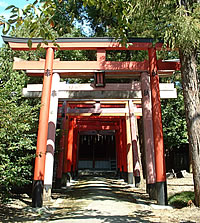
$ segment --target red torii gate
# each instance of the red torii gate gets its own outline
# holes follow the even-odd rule
[[[130,38],[126,48],[119,42],[112,38],[58,38],[55,43],[59,44],[59,50],[97,50],[97,61],[64,61],[54,60],[54,50],[57,50],[58,48],[55,44],[48,40],[48,46],[39,38],[35,38],[31,39],[33,44],[31,48],[28,47],[28,38],[16,38],[3,36],[3,40],[14,50],[36,50],[39,43],[40,43],[42,48],[46,49],[46,59],[38,61],[15,61],[13,68],[17,70],[26,70],[29,75],[43,76],[43,87],[41,101],[42,105],[40,111],[37,145],[34,176],[33,197],[33,206],[38,207],[42,207],[42,199],[45,163],[45,157],[47,141],[49,109],[52,79],[53,72],[58,72],[62,77],[69,76],[81,76],[82,74],[90,76],[96,73],[101,86],[102,75],[109,75],[113,77],[119,77],[119,72],[121,76],[135,77],[139,75],[143,72],[150,72],[150,80],[152,99],[153,126],[154,138],[155,161],[156,167],[157,197],[158,204],[166,204],[166,176],[164,156],[163,136],[161,114],[159,83],[159,75],[168,74],[180,69],[180,63],[174,62],[162,62],[161,60],[157,61],[156,56],[156,50],[161,50],[162,44],[158,43],[153,46],[153,39],[137,38]],[[148,50],[149,60],[140,62],[130,61],[126,62],[106,61],[106,50]]]

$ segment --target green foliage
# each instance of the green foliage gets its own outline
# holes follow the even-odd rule
[[[28,32],[23,35],[25,37],[42,37],[45,41],[46,39],[55,40],[58,36],[62,36],[67,33],[71,33],[73,27],[74,15],[74,11],[76,11],[77,6],[74,0],[69,0],[68,2],[55,0],[37,0],[32,4],[28,4],[22,9],[12,5],[6,8],[12,14],[7,22],[2,16],[0,19],[0,25],[3,25],[3,33],[5,34],[9,32],[12,27],[12,30],[17,29],[21,27],[26,27]]]
[[[24,72],[16,72],[12,70],[13,53],[7,46],[0,49],[0,123],[0,199],[4,200],[8,194],[9,194],[13,187],[20,186],[31,182],[32,174],[32,163],[35,151],[36,139],[36,123],[38,119],[38,107],[36,102],[22,98],[22,89],[27,82],[27,78]]]
[[[171,149],[174,147],[178,148],[179,147],[183,144],[188,143],[187,126],[186,127],[185,113],[183,96],[182,91],[179,86],[178,88],[177,86],[177,98],[175,99],[162,100],[162,117],[163,127],[164,141],[165,149]]]
[[[178,193],[170,197],[169,198],[168,200],[169,204],[177,208],[181,208],[186,207],[188,206],[188,202],[192,201],[193,203],[194,199],[194,192],[190,191],[183,191],[185,192]]]
[[[39,36],[45,39],[55,39],[57,35],[62,36],[71,32],[76,21],[83,22],[84,21],[88,22],[93,31],[93,36],[113,36],[116,38],[121,38],[125,42],[129,36],[138,37],[153,37],[155,40],[162,39],[173,48],[175,47],[188,48],[194,48],[200,45],[200,4],[196,1],[170,1],[128,0],[119,1],[107,0],[76,0],[37,0],[32,4],[28,4],[22,10],[12,5],[8,7],[12,15],[8,21],[3,18],[0,19],[1,23],[4,27],[4,33],[7,33],[11,27],[19,27],[23,24],[30,29],[29,37],[37,37]]]
[[[106,0],[98,0],[96,1],[84,0],[83,3],[88,14],[88,19],[91,23],[91,27],[96,27],[98,26],[103,27],[107,34],[118,38],[122,38],[125,42],[129,36],[140,37],[151,37],[156,40],[160,39],[164,39],[166,43],[170,45],[170,47],[193,48],[199,46],[200,40],[200,4],[196,1],[165,1],[133,0],[120,1]],[[92,9],[93,10],[92,19],[90,16]],[[99,19],[99,14],[101,15]]]

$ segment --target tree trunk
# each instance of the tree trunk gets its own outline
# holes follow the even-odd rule
[[[194,181],[195,201],[195,205],[199,207],[200,205],[200,106],[199,95],[198,80],[196,68],[197,61],[196,60],[196,49],[190,51],[182,49],[179,50],[181,64],[182,82],[184,98],[186,117],[188,131],[189,141],[190,154],[192,162],[193,177]]]

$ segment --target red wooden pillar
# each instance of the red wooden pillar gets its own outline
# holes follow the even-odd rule
[[[123,167],[122,172],[123,176],[122,176],[125,180],[126,182],[128,179],[128,170],[127,166],[128,168],[127,163],[127,146],[126,131],[126,121],[124,117],[121,119],[122,125],[122,134],[121,132],[122,138],[122,169]]]
[[[124,166],[125,164],[124,170],[127,174],[128,172],[128,168],[126,167],[128,167],[127,152],[127,144],[126,129],[126,121],[124,116],[123,120],[122,124],[123,122],[123,138],[124,136],[123,140],[123,144],[124,150],[123,148],[124,160]]]
[[[128,167],[127,152],[127,145],[126,130],[126,120],[124,116],[123,120],[122,124],[123,122],[123,134],[124,140],[123,138],[123,143],[124,151],[123,149],[124,153],[124,170],[127,176],[128,172]]]
[[[72,156],[73,160],[72,162],[73,168],[73,175],[74,175],[76,170],[77,164],[77,149],[78,135],[78,129],[76,128],[74,128],[73,137],[73,158]],[[76,118],[74,121],[74,125],[76,125]]]
[[[152,104],[153,125],[154,141],[155,158],[156,170],[157,194],[157,203],[161,205],[163,205],[167,204],[167,195],[166,178],[165,159],[164,154],[163,133],[162,125],[161,108],[160,98],[159,81],[158,71],[157,67],[156,50],[155,48],[150,48],[148,52],[149,54],[149,60],[150,82],[151,86]]]
[[[58,186],[60,187],[61,185],[61,180],[64,187],[65,186],[67,182],[68,176],[67,165],[67,161],[68,145],[68,141],[69,125],[70,120],[69,116],[67,116],[65,117],[66,121],[66,125],[64,131],[64,144],[63,159],[62,174],[61,178],[62,179],[58,180]],[[60,186],[59,186],[59,182],[60,180]],[[66,109],[66,104],[65,107]],[[66,114],[66,111],[65,112]]]
[[[119,149],[120,149],[119,155],[120,159],[120,170],[121,174],[123,174],[125,165],[124,159],[125,155],[124,157],[124,151],[123,153],[124,149],[124,143],[123,139],[124,141],[123,132],[123,122],[121,118],[120,121],[120,130],[119,134],[120,140],[120,145]]]
[[[44,180],[45,162],[46,146],[47,144],[48,126],[49,113],[50,103],[51,92],[52,78],[53,63],[54,57],[54,49],[52,48],[48,48],[46,54],[44,79],[43,80],[43,87],[41,100],[41,104],[39,122],[38,134],[37,141],[37,145],[35,163],[35,165],[33,187],[32,206],[35,207],[42,207],[43,201],[43,188]]]
[[[116,153],[117,167],[117,171],[122,171],[120,169],[121,165],[120,158],[120,134],[118,129],[116,132],[115,139],[116,149]]]
[[[74,118],[70,118],[69,123],[68,141],[67,152],[67,173],[69,173],[70,175],[72,168],[71,170],[72,166],[73,162],[72,164],[73,159],[72,161],[73,153],[73,130],[74,122]]]
[[[66,116],[66,122],[67,120],[66,124],[65,139],[65,147],[64,151],[63,164],[63,173],[66,174],[67,172],[67,158],[68,144],[68,140],[69,126],[69,121],[70,123],[69,118],[69,116]]]
[[[61,181],[63,170],[63,163],[64,157],[65,141],[66,121],[65,117],[64,119],[63,117],[62,124],[62,129],[60,141],[60,150],[58,154],[58,164],[56,172],[56,180],[58,188],[61,186]]]
[[[77,178],[78,174],[78,169],[79,155],[80,141],[80,133],[77,128],[77,146],[76,151],[77,149],[76,156],[76,170],[75,175]]]
[[[153,130],[152,115],[151,94],[150,82],[150,78],[147,72],[143,72],[142,74],[141,72],[141,80],[142,100],[142,105],[143,121],[144,141],[145,146],[146,168],[146,172],[147,190],[150,196],[150,198],[155,198],[156,180],[155,164],[154,143]]]

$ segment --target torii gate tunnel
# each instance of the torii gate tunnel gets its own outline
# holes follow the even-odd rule
[[[81,157],[84,158],[85,152],[80,149],[80,139],[88,134],[93,141],[98,134],[94,132],[100,132],[108,138],[115,137],[116,153],[111,148],[109,151],[109,159],[116,159],[116,166],[119,171],[128,177],[128,182],[132,183],[139,175],[137,143],[136,128],[136,123],[135,118],[140,114],[137,114],[137,100],[121,100],[117,99],[108,101],[104,103],[101,99],[89,101],[88,99],[83,102],[80,98],[73,102],[69,100],[69,96],[64,100],[60,95],[59,90],[59,77],[94,77],[95,81],[93,88],[100,91],[114,91],[118,89],[127,91],[126,87],[118,84],[106,85],[105,78],[141,78],[139,83],[143,101],[139,100],[142,105],[146,160],[147,184],[150,191],[156,186],[157,196],[157,203],[161,205],[167,205],[166,175],[164,153],[163,136],[160,99],[159,80],[159,76],[167,76],[180,69],[180,63],[167,61],[157,60],[156,55],[156,51],[162,49],[163,45],[162,43],[153,44],[153,39],[143,38],[130,38],[125,48],[119,41],[112,38],[58,38],[55,44],[48,40],[48,45],[44,44],[41,38],[32,38],[32,48],[29,48],[27,38],[16,38],[3,36],[4,42],[9,44],[11,50],[36,50],[39,43],[46,51],[46,59],[41,59],[38,61],[30,61],[18,60],[14,61],[13,69],[18,70],[25,70],[28,75],[35,76],[43,76],[43,82],[36,153],[35,164],[33,190],[33,207],[41,207],[43,203],[43,188],[48,191],[48,186],[52,187],[52,179],[53,167],[53,156],[55,148],[55,133],[57,116],[58,100],[60,96],[64,112],[64,119],[62,119],[62,124],[63,131],[60,142],[61,151],[59,154],[59,161],[57,171],[57,178],[61,179],[62,174],[70,172],[74,173],[84,162],[81,163]],[[55,50],[96,50],[97,61],[62,61],[53,58]],[[149,59],[140,62],[132,61],[106,61],[106,51],[122,51],[120,50],[132,51],[137,50],[148,51],[148,55]],[[100,165],[95,159],[91,159],[93,168]],[[104,109],[109,107],[109,112]],[[92,95],[92,89],[88,89]],[[80,163],[77,163],[78,155]],[[107,150],[104,154],[108,154]],[[105,160],[104,165],[107,165]]]

